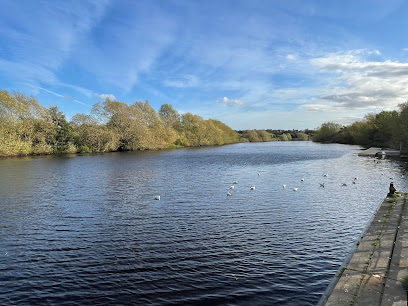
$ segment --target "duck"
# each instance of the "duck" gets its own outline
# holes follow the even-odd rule
[[[238,181],[234,181],[231,183],[235,184],[238,184]]]
[[[156,196],[155,195],[154,200],[160,200],[160,196]]]
[[[281,187],[286,188],[286,184],[282,184],[284,185]]]
[[[232,196],[232,193],[228,192],[227,191],[227,196]]]
[[[302,177],[301,182],[304,182],[305,179],[303,178]]]
[[[233,189],[236,187],[233,185],[228,188]]]
[[[298,191],[298,188],[296,187],[292,189],[294,190],[292,191]]]
[[[325,185],[324,183],[320,183],[320,187],[323,187],[324,189]]]

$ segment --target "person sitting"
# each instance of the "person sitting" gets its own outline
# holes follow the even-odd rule
[[[394,196],[395,193],[397,189],[396,190],[396,186],[395,188],[393,181],[392,183],[391,181],[389,189],[389,194],[388,192],[387,196]]]

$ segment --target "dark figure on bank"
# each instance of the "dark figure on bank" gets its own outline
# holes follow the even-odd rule
[[[391,182],[390,185],[389,190],[389,194],[388,192],[387,196],[393,196],[396,190],[397,190],[396,187],[395,187],[393,182]]]

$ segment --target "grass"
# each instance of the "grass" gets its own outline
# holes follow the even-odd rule
[[[407,292],[408,290],[408,274],[406,275],[402,278],[401,283],[403,287]]]

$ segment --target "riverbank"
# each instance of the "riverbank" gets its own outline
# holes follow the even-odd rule
[[[408,246],[404,241],[408,241],[408,220],[407,203],[408,193],[400,196],[388,197],[382,202],[368,227],[358,242],[355,251],[350,255],[321,299],[318,305],[334,306],[345,305],[407,305],[407,293],[403,287],[401,281],[408,273]]]
[[[358,156],[362,156],[377,157],[377,156],[382,157],[380,156],[389,157],[399,157],[401,154],[399,150],[388,149],[384,149],[377,147],[371,147],[358,153]]]

